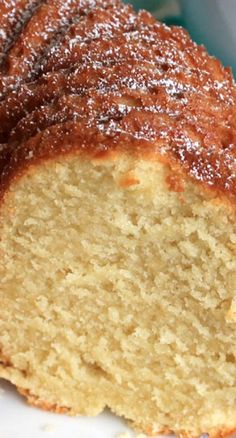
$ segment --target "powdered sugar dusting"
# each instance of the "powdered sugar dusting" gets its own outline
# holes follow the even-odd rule
[[[18,36],[32,15],[37,9],[40,5],[40,0],[10,0],[12,1],[2,0],[0,7],[0,67],[3,62],[7,52]]]

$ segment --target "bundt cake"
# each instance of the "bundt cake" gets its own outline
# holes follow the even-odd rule
[[[231,71],[190,40],[186,30],[159,23],[146,11],[134,12],[131,6],[112,0],[1,0],[0,5],[0,197],[1,230],[0,235],[0,377],[11,381],[31,404],[53,411],[71,414],[98,415],[106,406],[132,423],[133,427],[148,434],[173,431],[178,435],[194,438],[205,432],[214,437],[223,436],[236,429],[236,90]]]

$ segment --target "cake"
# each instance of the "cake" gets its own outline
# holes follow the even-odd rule
[[[73,415],[98,415],[106,407],[129,422],[135,429],[150,435],[173,432],[179,436],[194,438],[206,432],[213,438],[225,436],[236,429],[236,156],[236,90],[231,71],[193,42],[185,30],[160,24],[146,11],[135,12],[131,6],[110,0],[50,0],[46,1],[2,0],[0,6],[1,69],[0,74],[0,215],[1,219],[0,244],[0,377],[12,382],[31,404],[51,411]]]

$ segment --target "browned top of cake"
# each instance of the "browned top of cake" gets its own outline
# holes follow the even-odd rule
[[[196,46],[182,28],[168,27],[155,21],[151,15],[143,11],[135,13],[131,7],[114,0],[50,0],[46,1],[12,0],[11,8],[7,9],[8,0],[1,0],[0,10],[5,11],[0,20],[0,38],[4,39],[0,68],[0,170],[2,193],[13,176],[17,176],[22,169],[40,159],[46,159],[65,153],[80,151],[101,157],[112,151],[124,150],[129,153],[154,154],[160,159],[178,165],[194,179],[235,199],[236,195],[236,90],[230,70],[222,67],[219,61],[209,56],[203,47]],[[18,17],[19,23],[14,34],[10,16]]]

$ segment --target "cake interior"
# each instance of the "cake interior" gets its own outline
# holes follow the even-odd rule
[[[184,430],[195,435],[214,429],[235,426],[235,409],[236,305],[234,301],[236,286],[236,263],[235,259],[236,237],[233,213],[214,193],[210,194],[189,180],[184,181],[184,191],[171,191],[170,182],[173,174],[168,166],[157,162],[123,155],[105,160],[94,160],[78,155],[46,162],[31,167],[18,181],[14,182],[5,197],[1,212],[0,273],[1,277],[0,298],[1,305],[0,326],[0,375],[26,391],[40,403],[68,409],[70,414],[97,415],[107,406],[114,412],[132,421],[137,428],[149,433],[167,428],[176,431]]]

